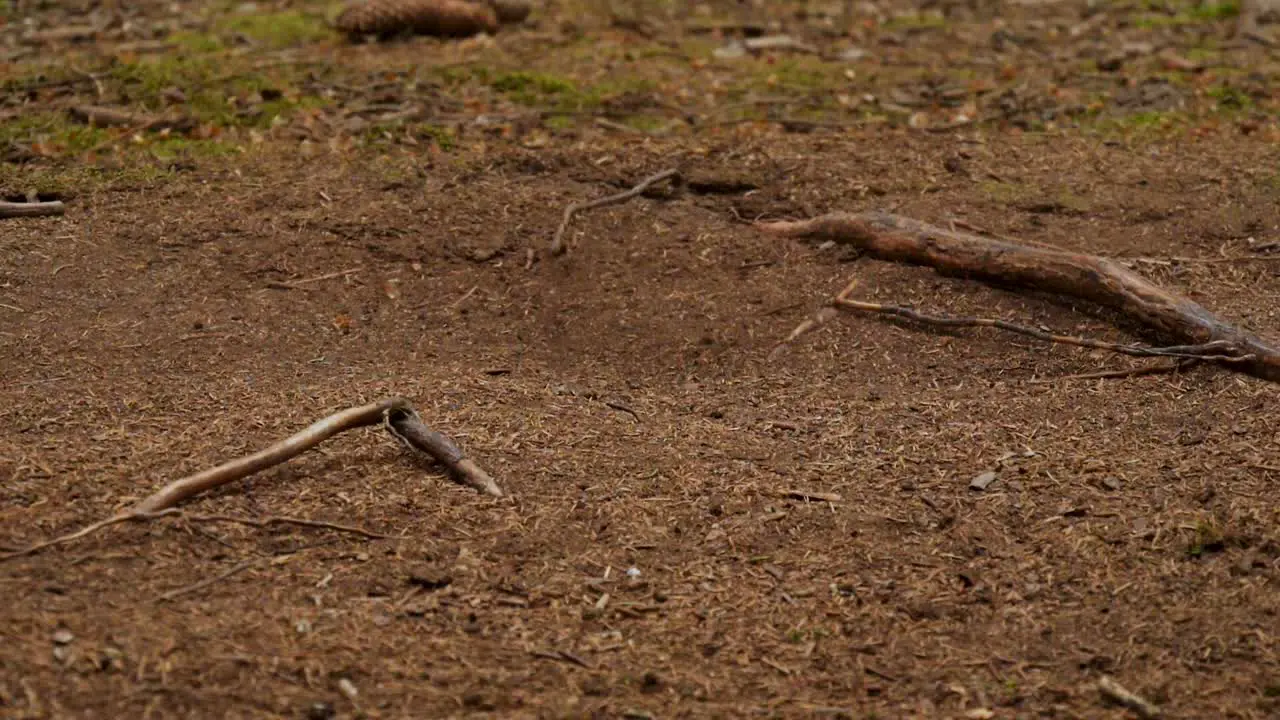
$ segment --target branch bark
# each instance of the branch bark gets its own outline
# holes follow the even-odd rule
[[[852,246],[877,259],[931,267],[941,274],[1051,292],[1087,300],[1115,310],[1166,339],[1190,345],[1211,347],[1222,357],[1213,359],[1267,381],[1280,382],[1280,349],[1248,331],[1228,323],[1195,302],[1156,285],[1111,259],[1046,247],[1032,247],[946,229],[881,211],[857,214],[833,213],[809,220],[759,223],[760,230],[783,237],[821,239]]]
[[[34,202],[21,203],[4,201],[0,201],[0,218],[59,216],[65,214],[65,204],[60,201]]]

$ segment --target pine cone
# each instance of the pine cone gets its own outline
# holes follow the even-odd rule
[[[493,8],[501,24],[513,24],[522,22],[531,12],[531,4],[529,0],[487,0],[488,4]]]
[[[488,4],[461,0],[359,0],[344,9],[334,22],[338,30],[352,36],[369,35],[387,36],[404,32],[438,36],[457,37],[473,35],[481,32],[494,33],[498,27],[498,17]]]

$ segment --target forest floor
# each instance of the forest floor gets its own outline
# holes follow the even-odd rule
[[[343,435],[286,464],[185,503],[190,512],[258,518],[288,516],[360,526],[390,539],[299,526],[258,527],[175,518],[117,526],[67,545],[0,562],[0,717],[569,717],[1134,718],[1097,690],[1107,676],[1177,718],[1273,718],[1280,715],[1280,389],[1218,366],[1117,380],[1076,377],[1146,361],[981,330],[944,332],[874,316],[841,316],[771,358],[775,345],[857,275],[859,298],[1017,321],[1115,341],[1155,341],[1097,308],[855,257],[838,248],[764,236],[750,222],[874,208],[1112,257],[1261,335],[1280,338],[1280,49],[1232,38],[1234,7],[1185,2],[909,4],[865,1],[843,18],[839,2],[543,2],[524,24],[484,37],[352,43],[330,31],[326,2],[7,2],[0,5],[0,195],[65,201],[65,216],[0,220],[0,549],[15,550],[106,516],[174,478],[258,449],[336,410],[401,394],[496,477],[510,497],[484,498],[410,455],[377,427]],[[614,193],[670,166],[682,175],[627,203],[579,215],[562,258],[546,252],[565,205]],[[73,111],[87,105],[130,113],[121,127],[90,127]]]

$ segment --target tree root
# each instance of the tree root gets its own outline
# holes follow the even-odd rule
[[[1036,329],[999,320],[928,316],[906,308],[847,300],[848,288],[831,303],[836,309],[876,311],[940,325],[991,326],[1051,341],[1104,349],[1138,356],[1160,356],[1216,362],[1268,381],[1280,382],[1280,350],[1253,334],[1224,321],[1195,302],[1160,287],[1110,259],[1045,247],[1032,247],[941,228],[893,214],[870,212],[860,214],[834,213],[804,221],[758,223],[760,230],[783,237],[821,239],[849,245],[876,259],[927,266],[944,275],[970,277],[993,283],[1053,292],[1089,301],[1117,311],[1163,337],[1182,344],[1173,347],[1151,348],[1054,335]]]

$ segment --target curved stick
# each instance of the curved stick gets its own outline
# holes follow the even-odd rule
[[[314,423],[305,429],[257,453],[233,460],[208,470],[173,481],[155,493],[133,506],[131,513],[152,513],[169,508],[196,494],[245,477],[293,458],[336,434],[350,429],[377,424],[383,421],[384,414],[394,409],[410,407],[408,401],[402,398],[392,398],[383,401],[342,411]]]
[[[940,274],[978,278],[990,282],[1054,292],[1090,301],[1117,311],[1168,338],[1188,344],[1201,351],[1211,347],[1225,358],[1212,358],[1261,379],[1280,383],[1280,350],[1251,333],[1226,322],[1193,301],[1157,286],[1111,259],[1050,248],[1031,247],[954,231],[888,213],[870,212],[857,214],[833,213],[804,221],[759,223],[757,227],[774,235],[830,240],[858,248],[875,259],[933,267]]]
[[[46,548],[79,539],[109,526],[129,521],[149,520],[177,513],[175,506],[194,495],[243,478],[293,458],[336,434],[355,428],[385,423],[391,434],[409,447],[427,453],[450,470],[454,477],[473,488],[495,497],[504,495],[493,478],[464,455],[449,437],[426,426],[406,399],[397,397],[339,412],[323,419],[259,452],[224,463],[216,467],[176,480],[129,508],[74,532],[18,550],[0,555],[0,561],[33,554]],[[295,518],[274,517],[258,521],[219,516],[192,516],[192,519],[229,521],[258,526],[280,523],[332,529],[380,538],[387,536],[348,526]]]

